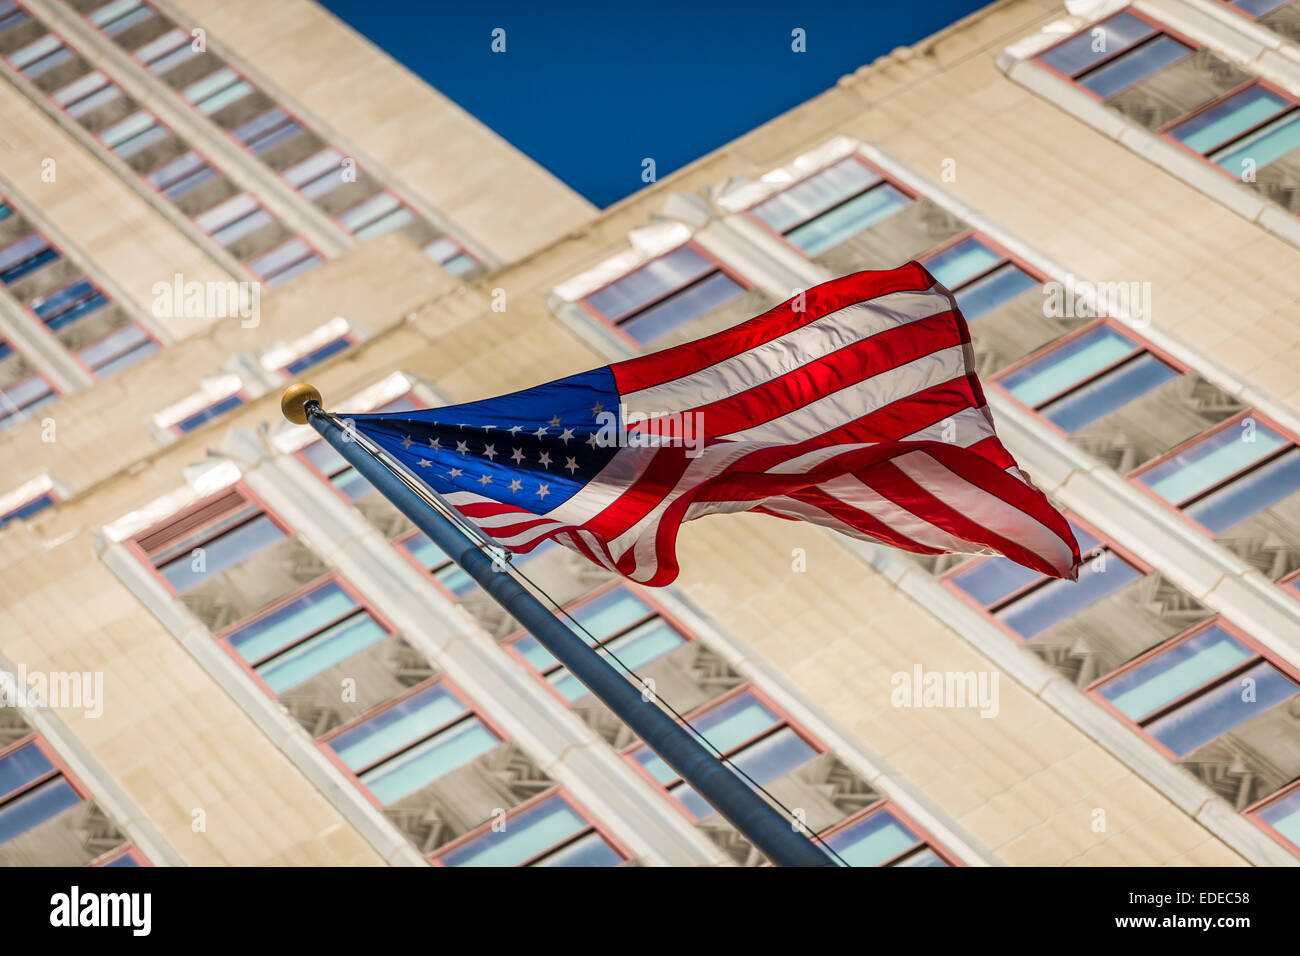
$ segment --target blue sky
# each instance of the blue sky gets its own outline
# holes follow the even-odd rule
[[[660,178],[833,85],[838,78],[900,45],[911,44],[984,5],[980,0],[915,0],[909,3],[835,0],[801,3],[790,0],[661,0],[655,4],[520,0],[485,5],[422,0],[321,0],[325,7],[601,208],[642,188],[643,159],[652,158]],[[806,53],[792,53],[792,30],[805,30]],[[505,53],[492,53],[492,30],[505,29]]]

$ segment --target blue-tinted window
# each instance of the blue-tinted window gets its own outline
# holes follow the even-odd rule
[[[336,582],[330,581],[295,599],[285,606],[246,625],[227,636],[233,650],[250,665],[274,693],[279,694],[300,684],[383,639],[388,632]]]
[[[244,403],[243,395],[235,394],[219,401],[177,423],[175,427],[183,434],[191,431],[206,422]]]
[[[1078,82],[1103,98],[1109,98],[1186,57],[1192,52],[1189,47],[1165,35],[1159,35],[1078,78]]]
[[[934,866],[943,867],[948,865],[941,857],[922,845],[921,839],[887,809],[879,809],[826,838],[827,843],[845,864],[854,867],[873,867],[891,863],[897,866]]]
[[[1103,324],[1001,379],[1001,384],[1020,400],[1034,408],[1069,433],[1107,415],[1133,400],[1176,377],[1178,373],[1114,329]]]
[[[953,292],[962,313],[968,320],[974,320],[1029,290],[1038,286],[1038,281],[977,238],[970,236],[924,261],[924,265],[937,282]]]
[[[107,305],[110,300],[87,278],[83,277],[68,285],[45,296],[32,300],[28,306],[52,331],[57,331]]]
[[[42,267],[60,258],[59,254],[40,233],[33,233],[0,250],[0,281],[7,285],[11,284]]]
[[[244,561],[283,538],[285,533],[266,515],[259,514],[232,527],[224,528],[214,535],[203,534],[194,536],[183,544],[169,549],[168,556],[155,566],[179,593],[184,593],[216,574]],[[195,550],[202,548],[201,552],[195,555]],[[177,556],[169,557],[179,551]]]
[[[620,325],[639,342],[647,343],[737,297],[744,291],[743,287],[689,245],[684,245],[656,259],[586,297],[585,301],[602,315]]]
[[[1300,846],[1300,789],[1295,789],[1283,797],[1259,809],[1254,815],[1293,844]]]
[[[1137,476],[1138,480],[1216,534],[1226,530],[1300,491],[1300,452],[1285,438],[1262,424],[1247,419],[1220,430]]]
[[[560,866],[615,866],[623,859],[564,799],[556,794],[507,819],[507,825],[500,830],[490,829],[440,857],[441,861],[451,867]]]
[[[292,375],[311,367],[344,350],[352,343],[347,336],[342,336],[318,348],[285,366],[284,371]]]
[[[1155,35],[1156,29],[1145,21],[1127,12],[1122,12],[1096,24],[1047,51],[1040,57],[1041,61],[1069,77],[1074,77],[1142,41]]]
[[[816,757],[818,751],[805,741],[777,714],[750,692],[745,691],[691,720],[692,727],[715,749],[723,754],[761,786]],[[643,744],[630,754],[698,820],[714,811],[686,782],[679,782],[676,772]]]
[[[626,587],[619,587],[569,612],[578,626],[570,625],[590,646],[602,648],[602,653],[614,657],[624,666],[633,671],[684,644],[687,639],[660,617],[643,601]],[[584,685],[574,677],[530,634],[515,642],[515,647],[534,668],[540,673],[571,703],[586,697],[589,693]]]
[[[52,495],[47,493],[36,498],[0,516],[0,529],[13,520],[24,520],[36,513],[54,504],[55,500]]]
[[[500,743],[498,738],[444,686],[434,684],[329,741],[330,747],[384,805],[389,805],[493,749]]]
[[[815,256],[876,223],[909,203],[911,199],[854,158],[847,158],[757,205],[749,212],[810,256]]]

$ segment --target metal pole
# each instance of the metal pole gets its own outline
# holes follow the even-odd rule
[[[318,391],[299,384],[287,390],[281,404],[286,417],[297,424],[309,423],[330,445],[520,623],[556,658],[662,759],[777,866],[836,866],[829,855],[820,849],[652,701],[646,701],[641,692],[508,573],[500,573],[477,545],[348,432],[333,415],[322,410]]]

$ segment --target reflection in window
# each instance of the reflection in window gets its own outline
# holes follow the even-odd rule
[[[730,301],[742,294],[745,288],[688,244],[684,245],[650,262],[586,297],[583,301],[604,317],[618,325],[639,342],[648,343]]]
[[[964,318],[972,321],[1039,285],[1038,281],[1004,256],[974,237],[968,237],[924,261],[924,265],[937,282],[953,292]]]
[[[1179,373],[1111,327],[1104,324],[1056,348],[1001,379],[1000,383],[1016,397],[1070,434],[1176,377]]]
[[[679,632],[656,614],[652,608],[626,587],[618,587],[568,612],[579,625],[572,629],[591,646],[598,647],[615,656],[624,666],[633,671],[684,644],[686,640]],[[514,642],[514,646],[531,666],[541,674],[570,704],[589,696],[586,687],[574,677],[531,635],[525,635]]]
[[[1299,689],[1286,675],[1216,624],[1190,638],[1177,641],[1170,648],[1102,685],[1097,693],[1181,758],[1261,712],[1295,695]]]
[[[851,156],[751,208],[749,212],[809,256],[816,256],[880,221],[911,202],[910,198]]]
[[[616,866],[623,858],[582,816],[559,795],[553,795],[507,818],[505,828],[490,828],[439,857],[442,863],[452,867],[557,866]]]

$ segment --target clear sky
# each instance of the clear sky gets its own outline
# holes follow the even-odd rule
[[[984,5],[983,0],[814,0],[661,0],[657,3],[589,0],[510,0],[494,3],[417,0],[322,0],[323,5],[600,208],[642,188],[643,159],[652,158],[660,178],[833,85],[838,78],[900,45],[912,44]],[[493,53],[493,30],[505,30],[505,53]],[[804,30],[806,52],[792,52],[793,30]]]

